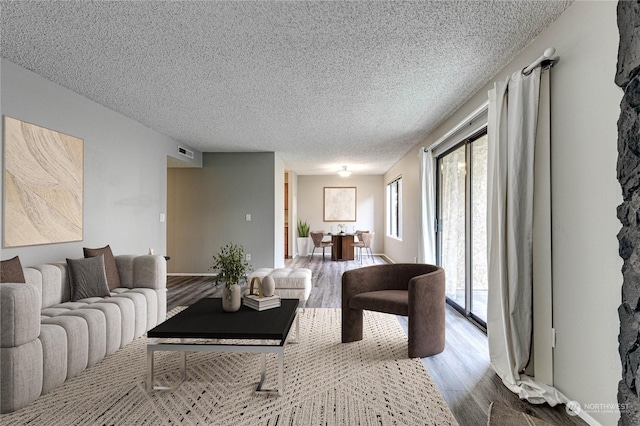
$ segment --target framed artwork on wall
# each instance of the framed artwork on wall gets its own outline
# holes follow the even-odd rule
[[[6,116],[4,116],[4,230],[4,248],[76,241],[83,240],[83,139],[68,135]]]
[[[324,201],[323,205],[324,209],[324,222],[355,222],[357,215],[357,187],[324,187]]]

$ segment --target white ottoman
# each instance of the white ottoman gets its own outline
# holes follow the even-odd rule
[[[266,268],[260,268],[251,273],[247,282],[251,282],[252,277],[257,277],[262,280],[265,276],[269,275],[274,278],[275,286],[275,293],[283,298],[298,298],[303,304],[303,308],[306,307],[306,303],[310,294],[312,286],[312,273],[310,269],[304,268],[299,268],[295,269],[289,268],[280,268],[276,269]]]

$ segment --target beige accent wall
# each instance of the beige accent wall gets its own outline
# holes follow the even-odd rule
[[[618,37],[616,21],[616,2],[608,1],[595,2],[577,1],[496,76],[384,175],[386,181],[402,173],[405,193],[403,221],[406,229],[418,229],[418,150],[420,146],[428,146],[447,132],[485,101],[494,82],[531,63],[548,47],[555,46],[561,59],[551,73],[552,149],[552,197],[553,325],[557,333],[557,345],[553,353],[554,385],[570,399],[583,405],[582,417],[593,424],[615,425],[619,416],[618,411],[598,408],[591,404],[616,404],[617,384],[622,375],[617,348],[619,325],[617,313],[620,297],[622,261],[619,256],[616,235],[620,228],[615,209],[622,201],[620,188],[616,178],[617,144],[617,120],[622,91],[613,84],[616,68]],[[417,255],[417,239],[412,232],[405,232],[406,237],[400,242],[385,238],[385,253],[395,261],[412,261]]]
[[[349,233],[353,229],[360,229],[373,231],[376,233],[372,249],[373,253],[384,253],[384,239],[385,229],[384,225],[385,195],[386,186],[382,175],[352,175],[347,178],[336,176],[299,175],[297,189],[297,209],[298,219],[308,222],[311,231],[322,230],[329,232],[332,226],[336,233],[338,222],[324,222],[323,211],[323,187],[357,187],[357,222],[339,222],[345,224]]]

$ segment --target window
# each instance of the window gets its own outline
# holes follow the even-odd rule
[[[438,262],[446,271],[446,292],[448,303],[486,328],[488,282],[487,281],[487,243],[486,236],[487,182],[487,137],[485,129],[455,146],[437,158],[438,175],[437,196],[437,242]]]
[[[400,239],[402,236],[401,215],[402,211],[402,178],[398,177],[387,186],[388,222],[387,231],[387,235],[393,237]]]

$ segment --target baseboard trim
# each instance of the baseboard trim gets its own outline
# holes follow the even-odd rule
[[[167,273],[167,276],[182,276],[186,277],[191,276],[210,276],[214,277],[217,276],[217,273],[198,273],[192,272],[190,273]]]
[[[385,254],[379,254],[377,255],[385,259],[387,263],[394,264],[397,262],[394,261],[389,257]]]
[[[593,426],[602,426],[602,424],[600,423],[591,416],[584,410],[581,409],[579,413],[578,412],[578,417],[585,421],[588,425]]]

